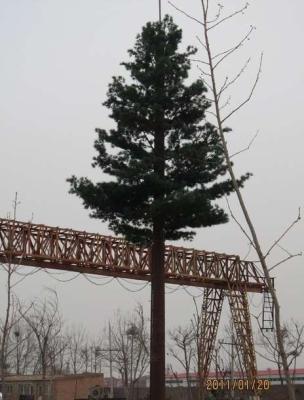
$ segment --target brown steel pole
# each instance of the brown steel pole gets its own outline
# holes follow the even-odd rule
[[[161,211],[156,211],[152,218],[153,227],[151,257],[151,332],[150,355],[150,400],[165,400],[165,270],[164,266],[165,246],[164,223],[164,216]],[[165,133],[163,124],[164,118],[164,111],[161,109],[157,112],[154,139],[154,174],[162,181],[165,176]],[[155,187],[153,195],[153,202],[161,204],[164,198],[163,189]],[[164,79],[160,78],[159,82],[157,82],[157,90],[161,95],[164,85]]]
[[[165,400],[165,292],[164,255],[164,245],[162,241],[157,240],[152,244],[151,263],[151,320],[150,369],[150,400]]]

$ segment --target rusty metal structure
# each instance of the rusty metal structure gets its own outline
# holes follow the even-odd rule
[[[207,377],[210,368],[224,297],[228,298],[244,370],[248,379],[254,379],[256,375],[256,363],[247,292],[263,293],[268,302],[265,309],[265,317],[269,326],[273,317],[273,309],[269,298],[266,280],[261,274],[253,262],[240,260],[238,256],[172,246],[165,247],[165,268],[166,282],[171,284],[204,287],[201,320],[201,370],[203,379]],[[57,269],[75,272],[149,281],[151,277],[150,264],[151,253],[149,248],[141,247],[127,242],[120,238],[55,227],[4,219],[0,219],[0,262],[52,269]]]

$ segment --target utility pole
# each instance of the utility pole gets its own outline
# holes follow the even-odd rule
[[[230,399],[233,400],[235,399],[235,393],[233,389],[234,374],[235,364],[235,347],[237,344],[234,338],[233,329],[233,321],[231,317],[230,323],[231,335],[230,340],[232,341],[228,342],[220,341],[219,340],[220,344],[223,344],[231,346],[231,350],[230,357],[231,357],[230,362],[230,383],[231,381],[230,390]]]
[[[100,348],[100,351],[103,352],[108,352],[109,354],[109,358],[110,386],[110,398],[113,398],[114,396],[114,391],[113,372],[113,359],[112,354],[115,350],[117,352],[121,350],[117,348],[112,348],[112,331],[110,322],[109,321],[108,330],[108,338],[109,344],[108,348]]]
[[[234,380],[234,369],[235,349],[236,343],[234,339],[233,328],[233,321],[231,317],[230,321],[231,339],[230,346],[231,344],[231,353],[230,372],[230,376],[231,382],[232,384]],[[231,386],[231,390],[230,394],[231,396],[231,400],[234,400],[235,396],[234,395],[233,384]]]
[[[13,201],[13,216],[14,218],[12,219],[16,220],[16,214],[18,205],[22,203],[19,201],[18,200],[18,192],[16,192],[15,195],[15,197]]]
[[[113,378],[112,358],[112,350],[111,325],[109,321],[109,351],[110,373],[110,398],[113,398],[114,396]]]
[[[234,352],[235,346],[236,344],[234,340],[233,329],[233,323],[231,318],[231,382],[233,382],[234,378],[234,356],[235,358]],[[234,395],[233,384],[231,387],[231,398],[232,400],[234,399]]]

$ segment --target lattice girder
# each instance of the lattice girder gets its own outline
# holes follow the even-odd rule
[[[238,354],[243,367],[243,372],[246,378],[250,381],[254,381],[257,377],[257,368],[252,329],[247,293],[245,291],[235,290],[231,289],[227,294],[236,335],[236,341]]]
[[[141,280],[150,280],[150,266],[151,252],[150,248],[137,246],[119,238],[84,232],[10,220],[0,218],[0,262],[6,263],[10,262],[18,264],[71,271]],[[250,292],[262,292],[267,291],[267,285],[265,277],[261,276],[253,262],[241,261],[238,256],[222,254],[167,245],[165,249],[165,275],[167,283],[227,290],[229,286],[236,284]]]
[[[200,349],[200,358],[199,356],[200,364],[200,370],[203,387],[208,376],[213,354],[222,309],[224,297],[224,291],[221,289],[212,289],[206,288],[204,292],[201,316]]]

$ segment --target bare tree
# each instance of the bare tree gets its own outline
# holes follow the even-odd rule
[[[244,372],[241,354],[240,353],[240,348],[237,336],[234,327],[232,317],[230,319],[230,323],[225,326],[223,332],[225,336],[217,341],[214,358],[215,368],[217,378],[224,379],[229,379],[232,381],[241,377],[244,377]],[[235,399],[233,385],[231,385],[229,390],[231,399]]]
[[[190,399],[194,398],[194,392],[192,389],[191,375],[194,374],[197,378],[197,397],[199,400],[202,398],[204,390],[203,389],[202,380],[198,377],[201,377],[201,366],[202,350],[201,346],[202,342],[202,314],[195,298],[193,296],[194,308],[194,312],[189,323],[186,327],[179,327],[170,332],[169,333],[172,343],[172,344],[169,348],[169,355],[176,359],[183,368],[185,370],[188,390],[188,396]],[[216,350],[216,356],[214,360],[217,369],[218,354]]]
[[[61,336],[63,323],[58,308],[58,299],[57,294],[53,289],[51,292],[51,296],[42,300],[38,299],[32,303],[31,311],[27,314],[19,310],[21,315],[32,331],[37,345],[37,352],[36,371],[41,373],[43,381],[43,399],[46,399],[47,393],[46,380],[47,372],[52,373],[52,367],[54,364],[54,357],[57,357],[54,353],[54,344]],[[58,351],[62,351],[61,347]]]
[[[0,338],[1,342],[0,355],[1,381],[3,387],[4,386],[5,378],[11,366],[10,363],[10,355],[13,350],[12,349],[13,344],[11,338],[14,326],[16,323],[16,299],[13,295],[12,290],[12,279],[13,269],[10,264],[7,269],[7,293],[6,291],[7,299],[6,310],[5,312],[4,321],[0,320]],[[4,392],[4,400],[6,395]]]
[[[248,31],[240,41],[227,49],[214,53],[211,44],[210,34],[224,23],[244,13],[249,6],[248,2],[240,9],[233,12],[227,15],[223,15],[223,6],[217,2],[218,10],[214,17],[212,14],[212,5],[215,3],[210,0],[200,0],[202,8],[202,19],[194,17],[177,7],[169,1],[172,6],[202,27],[202,36],[197,38],[202,47],[204,54],[203,58],[197,61],[200,65],[202,76],[211,93],[210,101],[214,109],[209,113],[214,116],[224,153],[226,162],[233,186],[237,196],[241,210],[247,225],[248,232],[236,219],[232,213],[228,202],[228,204],[231,214],[257,253],[259,261],[266,279],[269,290],[273,299],[275,312],[275,321],[278,349],[282,361],[282,365],[288,386],[289,400],[295,400],[295,393],[289,371],[287,356],[282,335],[280,308],[278,297],[271,280],[270,271],[290,259],[301,254],[290,254],[272,267],[266,259],[272,250],[301,218],[299,213],[297,218],[292,223],[274,243],[268,251],[263,252],[254,224],[243,196],[237,182],[232,161],[232,157],[237,154],[230,155],[225,133],[230,130],[224,127],[230,117],[242,109],[252,98],[260,77],[263,57],[261,53],[258,71],[249,93],[239,104],[226,111],[226,106],[230,104],[230,96],[228,100],[223,100],[229,88],[236,83],[245,70],[250,60],[247,60],[243,68],[232,78],[226,77],[223,83],[220,83],[218,76],[218,68],[247,41],[255,28],[251,26]]]
[[[90,347],[88,343],[86,342],[84,346],[81,348],[80,353],[80,357],[81,357],[85,373],[86,372],[88,372],[90,367]]]
[[[59,334],[51,337],[50,343],[49,344],[48,355],[50,367],[51,375],[61,375],[67,373],[67,355],[68,339],[64,334]]]
[[[22,320],[21,321],[20,316],[16,321],[16,318],[14,324],[10,332],[7,343],[7,363],[9,367],[8,370],[17,374],[24,374],[32,372],[34,366],[34,362],[35,358],[33,356],[36,352],[36,347],[32,331],[28,325]],[[23,310],[24,314],[30,310]],[[19,303],[18,308],[22,307]]]
[[[115,351],[111,352],[112,355],[110,359],[106,351],[104,357],[108,362],[112,361],[113,368],[118,372],[122,379],[124,386],[127,400],[131,400],[134,395],[134,388],[137,382],[143,377],[149,366],[149,337],[147,327],[147,323],[143,311],[143,306],[138,305],[131,314],[127,316],[122,316],[120,312],[117,312],[115,320],[111,323],[112,329],[111,345]]]
[[[294,379],[294,375],[298,358],[303,353],[304,347],[304,325],[292,320],[288,323],[283,323],[281,330],[281,336],[283,340],[287,358],[288,366],[291,370],[292,376]],[[271,332],[264,332],[260,330],[258,341],[258,346],[262,349],[257,352],[259,356],[271,363],[275,364],[278,369],[282,386],[284,383],[284,378],[282,374],[282,361],[280,352],[278,348],[277,339],[277,335],[275,331]]]
[[[173,330],[169,331],[169,336],[173,344],[169,348],[169,354],[176,360],[177,360],[184,370],[186,374],[188,398],[190,400],[194,399],[191,382],[191,373],[195,368],[193,364],[195,363],[195,353],[197,352],[196,343],[196,333],[193,329],[192,324],[185,327],[180,326]]]
[[[72,373],[77,374],[86,366],[86,371],[88,368],[88,360],[86,364],[83,355],[83,350],[85,347],[85,339],[87,335],[85,330],[83,327],[79,327],[73,326],[67,334],[68,339],[67,354],[67,361],[71,369]]]
[[[16,285],[26,278],[27,274],[25,274],[20,277],[17,271],[19,265],[14,264],[12,258],[12,252],[9,250],[13,247],[12,238],[10,238],[8,242],[8,247],[3,253],[5,259],[5,263],[0,263],[0,267],[6,272],[6,287],[5,291],[6,303],[4,317],[0,319],[0,378],[2,386],[4,388],[5,378],[9,367],[8,358],[11,351],[9,347],[10,336],[15,324],[21,319],[16,317],[16,313],[18,301],[17,297],[14,294],[13,290]],[[13,203],[13,221],[17,220],[16,219],[17,208],[20,203],[18,200],[18,194],[16,191]],[[6,394],[4,391],[3,395],[3,399],[6,400]]]

